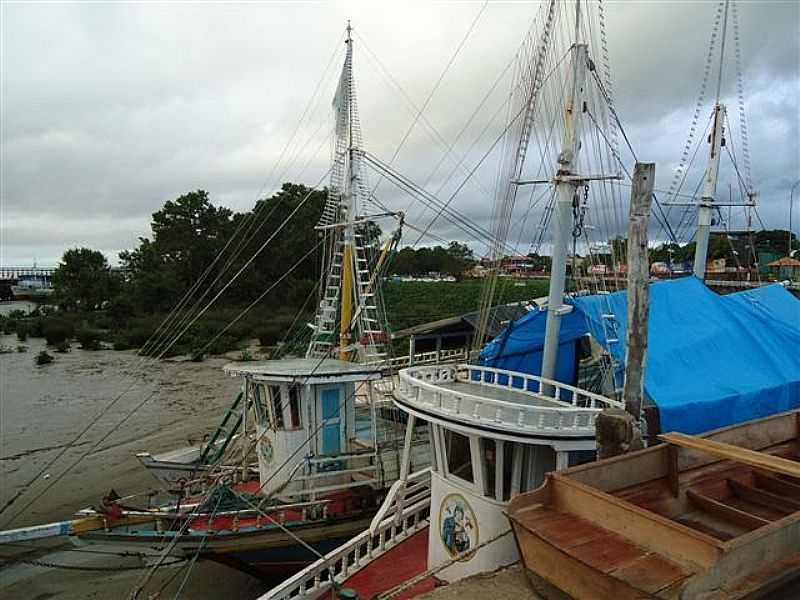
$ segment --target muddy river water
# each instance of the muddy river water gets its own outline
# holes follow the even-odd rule
[[[54,363],[36,367],[33,357],[45,347],[42,339],[19,342],[15,336],[0,336],[0,346],[14,348],[23,343],[26,351],[0,354],[0,507],[21,491],[25,492],[0,515],[0,529],[67,519],[78,509],[96,504],[112,486],[123,497],[157,488],[157,481],[136,461],[135,453],[144,450],[156,452],[183,445],[212,431],[236,394],[240,382],[223,374],[222,367],[229,359],[213,358],[200,363],[144,360],[133,352],[83,351],[74,344],[70,353],[53,353]],[[136,558],[109,556],[75,549],[72,545],[54,541],[13,547],[0,546],[0,558],[7,562],[0,569],[0,596],[5,600],[15,598],[127,598],[146,572]],[[248,576],[216,564],[199,561],[192,569],[180,598],[256,598],[266,585]],[[83,428],[113,402],[112,406],[86,434],[73,443]],[[172,598],[183,577],[183,572],[159,597]],[[172,569],[160,569],[153,581],[167,581]],[[50,568],[36,562],[68,566],[74,568]],[[47,463],[60,455],[57,461],[40,473]]]

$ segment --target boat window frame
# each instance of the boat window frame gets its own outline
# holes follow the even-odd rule
[[[271,423],[267,399],[268,393],[265,384],[248,378],[248,383],[247,388],[251,393],[247,395],[252,398],[254,406],[257,424],[262,427],[269,428]]]
[[[483,480],[482,491],[483,495],[494,500],[498,499],[497,492],[497,477],[499,473],[498,464],[499,454],[502,449],[503,442],[494,438],[481,436],[480,441],[480,455],[481,469],[483,473],[482,480]],[[490,442],[492,446],[491,451],[495,454],[491,465],[487,453]]]
[[[282,401],[283,393],[283,386],[275,383],[271,384],[267,383],[266,388],[269,398],[268,406],[269,407],[272,429],[276,431],[281,431],[285,429],[285,421],[283,411],[283,405]]]
[[[481,490],[483,486],[483,479],[481,469],[475,467],[480,465],[479,459],[480,454],[478,447],[478,437],[466,434],[442,426],[442,449],[445,478],[455,481],[474,490]],[[467,479],[451,471],[450,454],[447,442],[447,433],[465,438],[468,443],[468,448],[469,464],[472,480]]]
[[[284,420],[286,425],[285,429],[290,430],[298,430],[303,428],[302,409],[302,388],[300,384],[292,383],[287,387],[288,403],[287,410],[289,418]]]

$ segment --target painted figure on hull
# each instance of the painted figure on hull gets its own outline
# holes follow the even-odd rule
[[[477,545],[477,524],[471,508],[463,497],[456,493],[446,497],[442,503],[440,516],[441,528],[441,537],[444,545],[450,555],[454,557],[464,553]]]

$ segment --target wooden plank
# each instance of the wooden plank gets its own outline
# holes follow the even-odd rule
[[[796,432],[795,451],[795,456],[800,457],[800,411],[795,414],[795,428]]]
[[[573,556],[603,573],[608,573],[623,566],[647,553],[642,547],[630,543],[620,536],[607,531],[605,531],[603,536],[574,547],[568,552]]]
[[[704,438],[700,438],[680,433],[675,432],[659,435],[659,439],[670,444],[710,454],[722,459],[730,460],[766,470],[800,478],[800,463],[791,460]]]
[[[678,457],[678,449],[672,445],[668,445],[666,453],[667,461],[667,481],[674,497],[678,497],[679,493],[679,480]]]
[[[614,577],[630,585],[636,589],[652,594],[662,589],[667,588],[688,578],[692,573],[673,562],[664,558],[662,555],[650,553],[616,570],[611,573]]]
[[[727,482],[734,493],[740,498],[749,502],[775,509],[788,513],[792,513],[800,510],[800,500],[796,500],[778,495],[743,483],[733,479],[728,479]]]
[[[757,487],[762,488],[768,491],[790,497],[800,497],[800,485],[778,477],[770,473],[757,470],[753,470],[753,476]]]
[[[609,532],[583,519],[577,518],[573,515],[561,513],[558,518],[539,522],[535,529],[540,537],[562,549],[567,550],[573,546],[580,545],[599,538]]]
[[[687,490],[686,495],[689,501],[698,508],[714,516],[733,523],[750,530],[769,524],[770,521],[735,508],[692,490]]]

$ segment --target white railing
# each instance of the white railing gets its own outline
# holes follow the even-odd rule
[[[428,490],[427,494],[415,495],[416,500],[393,515],[387,516],[376,526],[366,530],[261,596],[258,600],[316,599],[330,591],[334,583],[341,584],[358,571],[406,539],[428,526],[430,507],[430,495]],[[430,469],[409,476],[409,481],[416,477],[416,484],[425,483],[430,490]],[[387,498],[382,507],[396,504],[393,499]]]
[[[623,407],[622,402],[565,384],[534,375],[475,365],[460,364],[408,368],[400,372],[398,392],[401,399],[426,411],[472,423],[491,424],[498,428],[523,432],[565,435],[593,435],[595,419],[602,409],[608,407]],[[523,396],[522,400],[514,401],[493,397],[491,390],[510,390]],[[474,390],[466,391],[444,387],[442,383],[462,383],[474,386]],[[524,401],[526,395],[531,401]]]
[[[382,360],[365,363],[370,366],[377,366],[394,370],[407,367],[411,365],[415,365],[434,364],[442,362],[453,362],[466,359],[468,350],[465,348],[460,348],[418,353],[413,355],[413,361],[411,355],[389,358]]]

